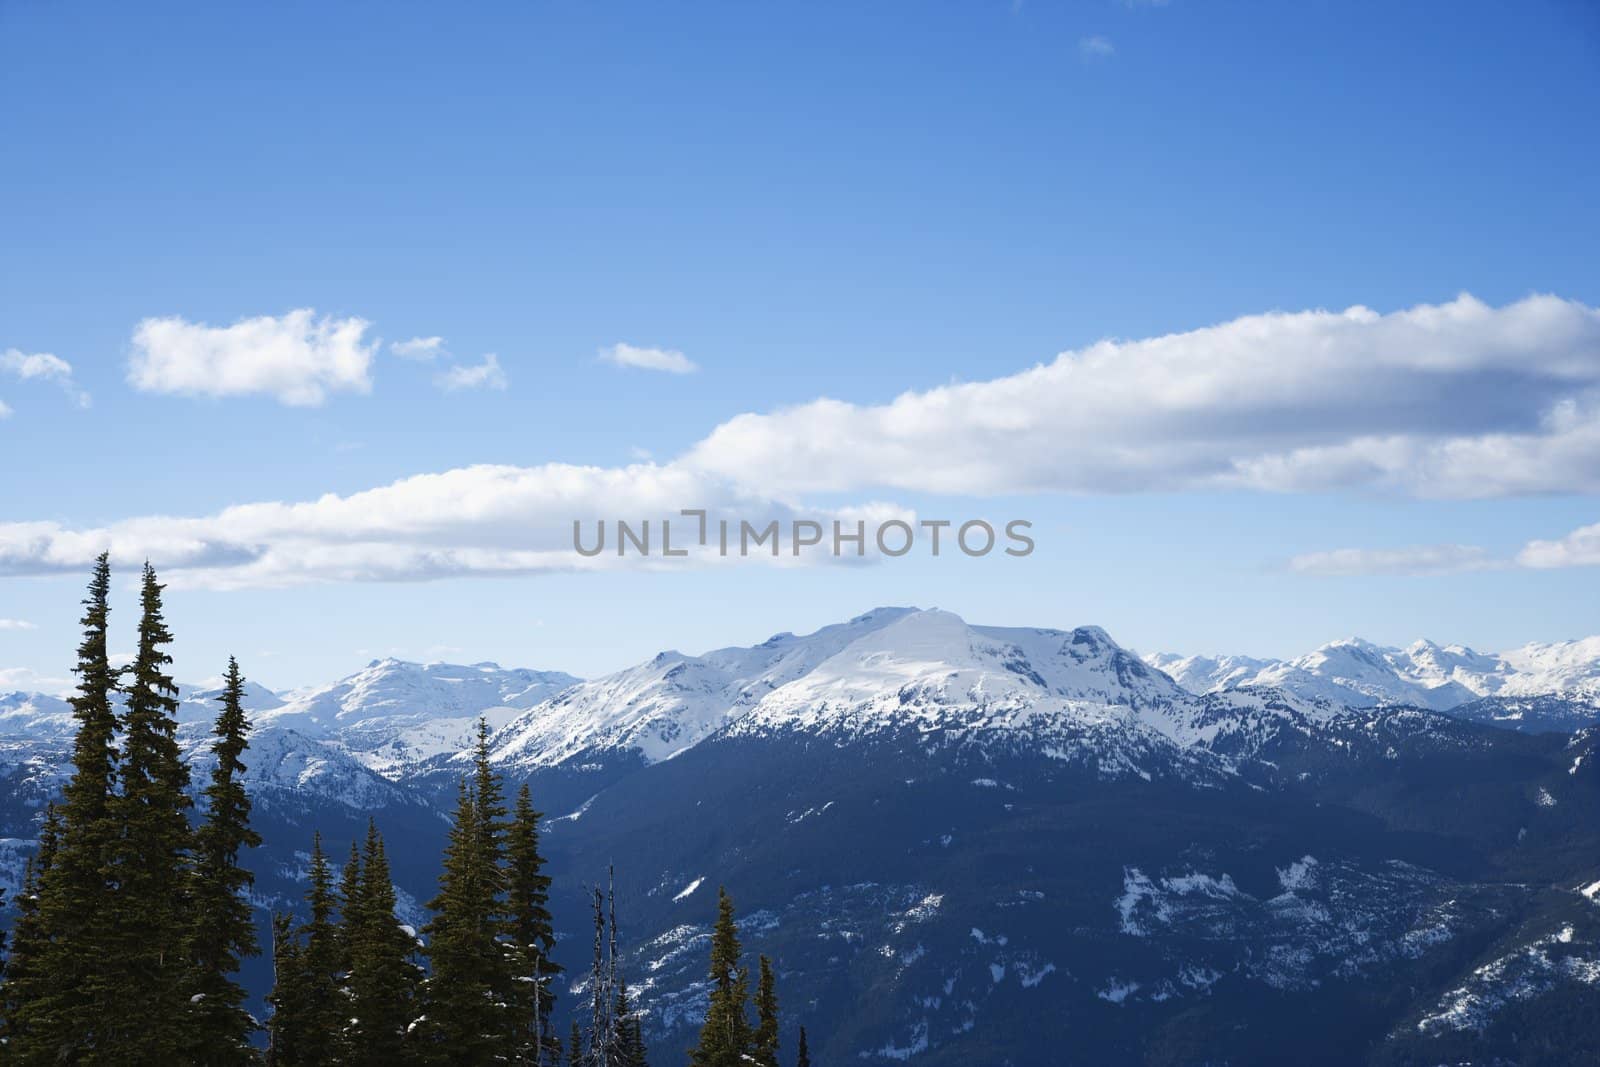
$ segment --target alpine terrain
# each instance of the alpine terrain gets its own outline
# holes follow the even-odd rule
[[[251,687],[247,784],[265,844],[252,859],[258,915],[300,906],[313,829],[339,857],[374,816],[389,841],[400,914],[421,925],[458,780],[470,770],[477,719],[488,720],[490,761],[513,787],[527,782],[542,812],[566,981],[561,1012],[583,1002],[589,894],[614,864],[624,970],[660,1062],[675,1062],[697,1033],[709,992],[705,966],[720,885],[738,899],[745,949],[772,957],[783,1001],[787,1058],[803,1025],[816,1064],[1571,1063],[1600,1039],[1600,638],[1492,654],[1421,641],[1403,650],[1341,640],[1293,661],[1135,654],[1092,625],[1068,630],[976,626],[939,609],[881,608],[834,626],[695,656],[670,651],[604,678],[582,680],[557,672],[380,660],[327,687],[287,694]],[[44,807],[64,779],[74,723],[63,700],[21,693],[0,697],[0,879],[12,899]],[[178,737],[200,780],[216,693],[183,689]],[[259,996],[270,982],[259,959],[245,975]]]

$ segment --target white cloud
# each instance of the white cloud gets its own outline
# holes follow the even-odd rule
[[[25,353],[15,348],[9,348],[0,353],[0,371],[22,381],[42,381],[56,383],[79,407],[86,408],[92,403],[89,394],[78,388],[74,379],[72,367],[66,360],[49,353]],[[11,414],[11,409],[0,401],[0,418]]]
[[[1426,497],[1495,497],[1529,492],[1600,492],[1600,312],[1576,302],[1539,295],[1496,309],[1466,296],[1383,315],[1363,307],[1247,316],[1217,326],[1142,340],[1104,340],[1009,377],[906,393],[887,404],[863,406],[826,398],[770,414],[742,414],[718,426],[684,460],[711,473],[778,493],[839,492],[869,487],[981,495],[1022,492],[1113,492],[1225,489],[1294,491],[1374,487]]]
[[[1389,549],[1349,548],[1298,555],[1289,561],[1289,568],[1297,573],[1325,575],[1438,574],[1511,568],[1552,569],[1600,565],[1600,523],[1578,528],[1560,539],[1528,541],[1512,558],[1497,558],[1480,546],[1449,544]]]
[[[1600,565],[1600,523],[1582,527],[1555,541],[1536,540],[1527,543],[1518,555],[1517,562],[1525,568],[1542,569]]]
[[[12,408],[11,408],[2,400],[0,400],[0,419],[8,418],[14,413]]]
[[[305,502],[254,502],[196,518],[153,516],[130,519],[99,528],[72,529],[53,522],[0,523],[0,575],[68,573],[84,570],[99,552],[109,552],[116,567],[136,567],[149,558],[173,584],[222,588],[287,585],[320,581],[402,581],[469,575],[500,575],[642,566],[682,567],[684,560],[653,557],[579,556],[573,549],[573,520],[583,521],[586,543],[592,543],[595,521],[652,519],[659,539],[659,519],[676,517],[683,508],[696,508],[762,526],[772,520],[831,517],[865,521],[870,532],[889,517],[914,522],[915,514],[886,505],[798,511],[792,505],[734,487],[678,465],[635,464],[620,469],[553,464],[537,467],[477,466],[406,478],[386,486],[344,496],[329,494]],[[675,525],[674,546],[683,548],[698,524],[688,518]],[[715,535],[708,550],[688,545],[703,562],[717,563]],[[797,562],[787,553],[779,559],[751,557],[786,566]]]
[[[1080,39],[1079,44],[1080,54],[1086,58],[1095,59],[1107,58],[1113,56],[1116,51],[1115,47],[1109,39],[1101,35],[1093,35]]]
[[[279,317],[265,316],[245,319],[226,327],[214,327],[176,317],[143,319],[135,329],[128,379],[136,389],[149,392],[218,397],[258,394],[271,396],[290,406],[317,406],[333,391],[370,392],[370,366],[378,343],[362,341],[370,323],[360,318],[318,317],[312,309],[297,309]]]
[[[6,618],[0,618],[0,631],[23,631],[36,629],[35,624],[25,620]]]
[[[391,343],[389,351],[400,357],[420,361],[432,360],[444,352],[444,338],[437,336],[411,338],[405,341]]]
[[[436,384],[448,391],[485,388],[504,391],[508,386],[508,380],[495,354],[486,354],[482,363],[470,366],[453,366],[436,376]]]
[[[292,503],[262,501],[195,518],[147,516],[82,530],[44,521],[0,523],[0,575],[80,570],[102,549],[127,566],[149,557],[176,580],[220,586],[283,584],[319,580],[393,580],[613,566],[617,560],[584,561],[571,550],[571,520],[640,519],[700,506],[751,519],[815,514],[803,504],[808,493],[871,498],[880,490],[975,496],[1040,492],[1381,489],[1421,496],[1486,497],[1545,491],[1600,492],[1600,311],[1543,295],[1496,309],[1465,297],[1383,315],[1365,308],[1257,315],[1198,330],[1141,340],[1099,342],[1010,376],[907,393],[883,405],[857,405],[830,399],[727,420],[676,460],[615,467],[472,467],[410,478],[363,492]],[[1435,573],[1512,565],[1552,566],[1589,559],[1598,535],[1592,528],[1557,542],[1534,542],[1513,562],[1464,545],[1312,553],[1290,563],[1303,573]],[[456,369],[490,380],[498,361]],[[889,505],[869,505],[869,515],[894,512]]]
[[[1350,548],[1299,555],[1289,561],[1291,571],[1303,574],[1333,576],[1376,575],[1436,575],[1504,568],[1508,563],[1493,558],[1481,546],[1442,544],[1389,549],[1362,549]]]
[[[622,342],[600,350],[599,360],[619,366],[661,371],[676,374],[688,374],[699,370],[698,366],[680,351],[650,347],[636,347]]]

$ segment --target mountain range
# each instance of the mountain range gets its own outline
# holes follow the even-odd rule
[[[594,681],[555,672],[378,660],[335,684],[286,694],[253,687],[249,784],[267,843],[253,859],[262,911],[296,905],[313,827],[339,851],[372,813],[392,838],[403,912],[429,896],[447,809],[480,716],[489,721],[491,759],[511,783],[529,782],[543,810],[569,972],[582,969],[584,889],[616,863],[630,981],[647,1013],[647,1033],[664,1049],[684,1048],[705,998],[704,954],[719,883],[740,902],[746,944],[776,959],[790,1020],[806,1024],[818,1062],[1021,1063],[1208,1062],[1539,1062],[1530,1034],[1549,1045],[1549,1063],[1596,1035],[1600,997],[1600,638],[1489,655],[1423,641],[1403,650],[1341,640],[1293,661],[1136,655],[1095,626],[1064,630],[975,626],[946,611],[885,607],[818,631],[690,656],[674,651]],[[0,881],[15,883],[43,804],[65,778],[71,709],[53,696],[0,696]],[[183,689],[179,735],[196,768],[203,767],[214,692]]]

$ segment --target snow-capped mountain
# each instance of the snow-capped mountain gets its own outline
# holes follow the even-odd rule
[[[23,736],[35,738],[70,737],[76,728],[70,702],[63,697],[31,692],[0,693],[0,736]],[[219,709],[217,702],[222,692],[218,686],[198,687],[180,684],[178,688],[179,706],[176,719],[182,724],[214,722]],[[246,682],[244,706],[253,716],[282,705],[282,697],[263,686]]]
[[[253,715],[258,725],[290,728],[312,737],[334,740],[366,766],[390,775],[403,767],[437,755],[458,752],[467,747],[480,715],[494,728],[504,725],[522,711],[579,682],[579,678],[561,672],[506,668],[487,662],[465,665],[441,663],[422,664],[387,658],[372,661],[362,670],[331,685],[293,693],[273,707],[260,709]]]
[[[651,763],[673,758],[722,730],[736,736],[787,731],[848,737],[910,730],[960,743],[980,735],[1019,739],[1062,755],[1091,736],[1100,748],[1128,741],[1189,746],[1214,734],[1223,714],[1129,652],[1096,626],[1065,630],[973,626],[948,611],[885,607],[809,635],[780,634],[753,648],[727,648],[696,657],[668,651],[639,666],[574,687],[520,715],[496,735],[491,745],[495,761],[519,769],[603,761],[607,755],[623,755]],[[1222,700],[1243,715],[1262,714],[1262,699],[1240,693]],[[1333,707],[1312,700],[1296,704],[1304,714],[1332,713]]]
[[[591,886],[614,865],[626,934],[623,966],[655,1048],[685,1048],[705,1008],[704,958],[718,884],[736,895],[746,950],[777,960],[790,1025],[806,1024],[818,1062],[956,1064],[1053,1062],[1070,1046],[1082,1062],[1188,1063],[1203,1048],[1218,1062],[1475,1062],[1485,1040],[1509,1063],[1553,1022],[1600,1018],[1596,842],[1600,840],[1600,735],[1563,695],[1506,695],[1546,683],[1582,693],[1595,668],[1581,642],[1496,656],[1421,643],[1403,651],[1340,641],[1298,661],[1141,659],[1094,626],[1057,630],[973,625],[946,611],[886,607],[819,631],[696,655],[671,652],[593,682],[551,672],[382,660],[333,685],[287,694],[251,688],[247,784],[264,845],[250,855],[259,914],[300,907],[312,834],[337,858],[375,821],[386,835],[406,921],[421,921],[436,885],[452,787],[480,713],[498,728],[490,744],[510,788],[526,783],[544,811],[559,963],[581,975]],[[23,695],[0,698],[0,886],[14,892],[44,808],[69,773],[71,710],[63,700]],[[214,690],[184,687],[179,738],[199,791],[209,770]],[[1523,733],[1493,726],[1564,716],[1563,732]],[[254,997],[271,985],[266,957],[245,966]],[[1586,1031],[1557,1037],[1564,1049],[1593,1047]],[[1444,715],[1427,707],[1490,688]],[[561,996],[560,1011],[583,1010],[581,990]]]
[[[66,700],[45,694],[28,692],[0,693],[0,735],[39,736],[70,735],[75,728],[71,706]]]
[[[1205,693],[1250,686],[1270,686],[1347,705],[1407,704],[1445,711],[1483,698],[1552,696],[1600,705],[1600,636],[1549,644],[1531,644],[1500,654],[1483,654],[1461,645],[1440,645],[1423,639],[1403,649],[1376,645],[1358,638],[1335,641],[1294,660],[1278,661],[1237,656],[1209,657],[1159,653],[1145,656],[1146,663],[1165,672],[1192,692]]]

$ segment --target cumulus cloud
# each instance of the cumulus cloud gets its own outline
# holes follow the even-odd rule
[[[858,500],[909,492],[971,496],[1067,492],[1378,489],[1429,497],[1487,497],[1547,491],[1600,491],[1600,312],[1575,302],[1539,295],[1497,309],[1464,295],[1453,301],[1383,314],[1364,308],[1255,315],[1198,330],[1147,339],[1102,341],[1009,376],[912,392],[875,406],[824,399],[767,414],[742,414],[721,424],[676,460],[617,467],[473,467],[410,478],[364,492],[293,503],[264,501],[194,518],[147,516],[84,530],[41,521],[0,524],[0,574],[80,570],[102,549],[126,565],[150,558],[177,580],[223,586],[534,572],[615,565],[616,560],[585,562],[571,550],[571,520],[638,519],[700,506],[753,520],[816,514],[804,505],[809,493]],[[1437,573],[1512,565],[1553,566],[1591,559],[1597,534],[1590,528],[1558,542],[1535,542],[1513,561],[1464,544],[1312,553],[1290,562],[1301,573]],[[499,361],[463,370],[489,384]]]
[[[1576,302],[1538,295],[1497,309],[1466,295],[1449,302],[1382,314],[1363,307],[1246,316],[1217,326],[1142,340],[1105,340],[1008,377],[905,393],[888,404],[862,406],[827,398],[769,414],[743,414],[724,423],[690,451],[686,463],[775,492],[842,491],[871,487],[946,493],[1109,492],[1227,488],[1284,491],[1379,488],[1428,497],[1486,497],[1538,492],[1600,490],[1600,312]]]
[[[1289,569],[1300,574],[1335,576],[1373,575],[1438,575],[1501,568],[1509,564],[1495,559],[1481,546],[1441,544],[1387,549],[1367,549],[1349,548],[1298,555],[1290,560]]]
[[[412,338],[408,340],[391,343],[390,350],[393,354],[403,358],[421,361],[432,360],[444,352],[444,338],[437,336]]]
[[[1093,59],[1099,59],[1108,58],[1114,55],[1116,51],[1114,44],[1107,38],[1101,35],[1093,35],[1080,39],[1079,44],[1080,54],[1086,58]]]
[[[505,390],[508,386],[508,380],[495,354],[486,354],[481,364],[454,366],[449,368],[436,377],[436,385],[447,391],[456,391],[470,389],[482,389]]]
[[[19,631],[32,630],[36,629],[35,624],[25,620],[6,618],[0,618],[0,631]]]
[[[682,566],[683,560],[653,557],[581,556],[573,550],[573,521],[583,521],[585,544],[593,544],[594,523],[651,519],[659,539],[661,518],[678,517],[683,508],[703,508],[711,515],[758,524],[824,517],[866,522],[869,532],[888,519],[915,521],[914,513],[887,505],[805,511],[676,465],[637,464],[620,468],[551,464],[539,467],[475,466],[403,479],[386,486],[343,496],[328,494],[310,501],[245,503],[205,517],[140,517],[97,528],[72,529],[53,522],[0,523],[0,576],[80,572],[103,550],[121,567],[135,567],[148,557],[174,584],[220,588],[287,585],[318,581],[385,581],[599,569],[620,565]],[[675,522],[674,547],[684,547],[696,520]],[[716,562],[714,536],[710,548],[688,547],[704,562]],[[788,566],[796,562],[786,549],[781,558],[751,557]]]
[[[1600,523],[1578,528],[1561,539],[1552,541],[1540,540],[1531,541],[1518,553],[1517,562],[1523,567],[1541,569],[1600,565]]]
[[[15,348],[9,348],[0,353],[0,373],[24,382],[33,381],[49,382],[59,386],[79,407],[88,408],[92,400],[88,393],[78,388],[73,376],[73,370],[69,362],[51,353],[25,353]],[[0,418],[11,414],[11,409],[0,401]]]
[[[1551,569],[1600,565],[1600,523],[1578,528],[1557,540],[1529,540],[1513,557],[1496,557],[1480,546],[1449,544],[1388,549],[1347,548],[1299,555],[1289,560],[1289,568],[1297,573],[1323,575],[1441,574],[1512,568]]]
[[[675,374],[688,374],[699,370],[698,366],[684,355],[681,351],[651,347],[641,347],[619,343],[600,350],[599,360],[618,366],[660,371]]]
[[[318,317],[312,309],[298,309],[278,317],[266,316],[244,319],[230,326],[216,327],[175,317],[143,319],[135,328],[128,380],[138,390],[159,393],[216,397],[268,395],[289,406],[318,406],[333,392],[370,392],[370,366],[378,343],[363,341],[370,324],[361,318]]]

